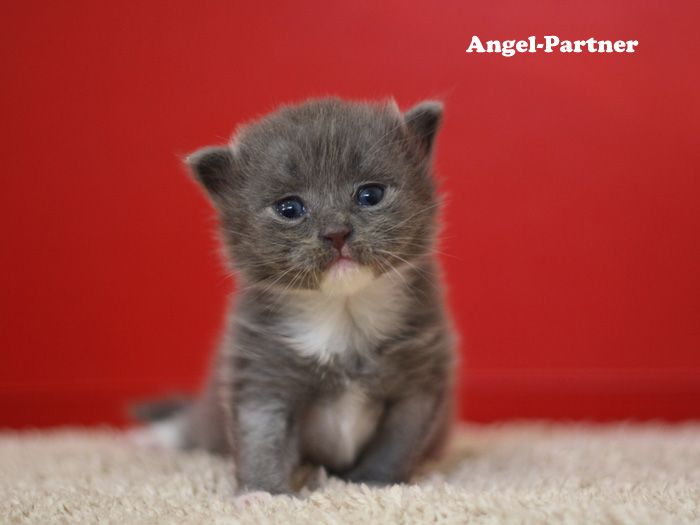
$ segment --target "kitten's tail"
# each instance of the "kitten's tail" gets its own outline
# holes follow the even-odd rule
[[[128,408],[128,412],[131,418],[141,423],[157,422],[172,418],[177,415],[182,413],[188,409],[194,403],[194,399],[183,395],[175,395],[165,398],[156,399],[145,401],[138,401],[131,404]]]

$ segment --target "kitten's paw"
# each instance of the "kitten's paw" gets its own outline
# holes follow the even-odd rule
[[[312,491],[325,487],[328,484],[329,478],[328,474],[326,470],[323,466],[319,466],[308,477],[305,484],[308,489]]]
[[[262,491],[253,491],[251,492],[242,493],[232,497],[231,500],[235,506],[239,510],[258,505],[272,500],[272,496],[270,493]]]

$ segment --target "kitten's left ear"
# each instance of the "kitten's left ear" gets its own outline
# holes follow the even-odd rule
[[[415,106],[404,113],[404,120],[409,132],[416,140],[420,152],[423,157],[429,157],[432,153],[436,136],[441,124],[443,109],[443,103],[436,101],[425,101]]]

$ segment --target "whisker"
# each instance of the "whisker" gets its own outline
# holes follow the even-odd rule
[[[398,277],[402,280],[406,287],[416,300],[417,300],[423,305],[424,305],[423,301],[416,296],[415,291],[420,292],[426,299],[431,300],[427,294],[410,283],[403,274],[401,274],[397,268],[391,265],[389,261],[385,259],[385,261],[390,269],[394,271]]]
[[[252,235],[247,234],[237,231],[224,228],[220,228],[224,231],[228,232],[244,237],[257,241],[261,240]],[[288,249],[290,247],[286,244],[282,243],[270,240],[271,239],[266,239],[264,244],[272,244],[278,246],[283,247]]]
[[[391,227],[384,231],[383,233],[389,232],[400,226],[413,219],[417,216],[433,209],[441,204],[440,202],[437,202],[412,215],[401,221],[395,224]]]
[[[376,250],[387,254],[392,256],[396,258],[423,276],[428,275],[434,277],[438,275],[433,272],[430,272],[426,270],[419,268],[410,262],[403,258],[398,255],[399,252],[394,252],[377,248]],[[428,279],[426,277],[422,277]]]
[[[263,283],[271,279],[276,279],[271,283],[255,296],[256,298],[258,297],[267,291],[278,282],[286,275],[290,272],[296,268],[293,266],[286,270],[257,282],[253,283],[239,292],[242,292],[257,287]]]
[[[273,304],[269,308],[269,312],[273,311],[276,306],[279,302],[292,288],[292,287],[296,285],[297,281],[301,282],[302,278],[307,274],[308,270],[309,269],[305,269],[301,272],[296,274],[290,282],[279,295]]]
[[[412,238],[390,238],[385,241],[390,242],[398,241],[404,244],[421,248],[430,248],[430,251],[436,253],[462,261],[463,259],[455,255],[444,252],[432,246],[424,244],[408,242],[408,239]],[[405,255],[411,255],[409,254],[402,254]]]
[[[247,264],[242,264],[235,261],[236,268],[237,270],[244,269],[248,269],[254,267],[259,267],[260,263],[255,262],[251,262]],[[273,263],[285,261],[289,260],[289,256],[278,257],[280,258],[270,259],[265,259],[265,263]]]
[[[220,285],[229,280],[235,277],[252,268],[259,266],[260,265],[255,263],[243,264],[239,263],[235,263],[235,271],[231,272],[227,272],[222,278],[219,284]],[[267,259],[266,262],[271,263],[283,262],[288,260],[288,257],[281,257],[277,259]],[[238,291],[242,291],[251,287],[249,286]]]

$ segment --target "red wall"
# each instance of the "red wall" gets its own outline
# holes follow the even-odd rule
[[[443,252],[455,318],[462,336],[461,415],[478,421],[515,417],[683,419],[700,415],[700,54],[698,45],[700,5],[697,1],[489,2],[171,2],[42,2],[7,2],[0,20],[2,151],[0,186],[0,427],[124,421],[121,408],[126,399],[198,386],[221,325],[223,307],[231,286],[218,263],[211,209],[181,168],[178,156],[204,145],[224,142],[237,124],[273,109],[277,104],[329,93],[358,99],[394,96],[403,108],[430,96],[446,100],[446,114],[436,164],[449,196]],[[636,53],[524,53],[508,58],[493,54],[464,53],[473,35],[489,40],[537,38],[639,40]]]

